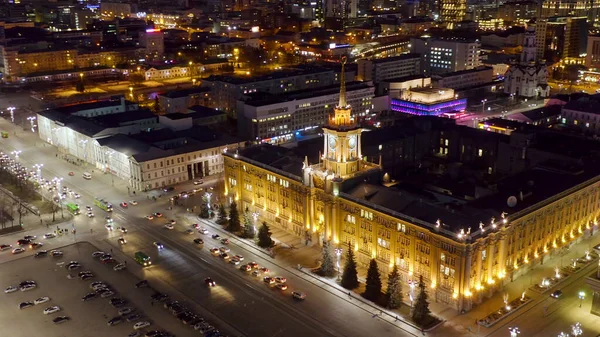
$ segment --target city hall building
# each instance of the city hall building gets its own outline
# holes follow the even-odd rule
[[[592,157],[570,162],[565,154],[555,154],[563,160],[545,162],[533,168],[524,169],[499,183],[495,193],[479,191],[480,197],[476,199],[460,197],[442,188],[415,189],[396,185],[389,187],[381,184],[382,171],[377,158],[366,159],[361,152],[361,129],[357,124],[346,101],[344,81],[342,77],[339,102],[323,131],[323,148],[319,153],[305,155],[297,151],[266,144],[224,153],[225,193],[229,200],[236,200],[240,208],[259,213],[259,220],[297,235],[307,244],[320,244],[326,240],[345,251],[349,247],[355,250],[358,263],[365,267],[374,258],[383,276],[388,274],[394,264],[398,265],[405,285],[415,284],[422,275],[428,286],[431,300],[449,305],[460,312],[469,310],[506,284],[544,261],[551,254],[555,254],[595,232],[599,206],[600,183],[598,166]],[[508,149],[513,163],[528,159],[535,151],[529,147],[533,140],[519,139],[515,133]],[[447,139],[440,138],[440,146],[452,146]],[[579,151],[581,146],[564,150]]]

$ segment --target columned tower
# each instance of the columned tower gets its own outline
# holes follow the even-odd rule
[[[328,125],[323,128],[324,136],[324,157],[325,169],[332,172],[335,177],[343,178],[353,174],[360,170],[361,150],[361,135],[362,129],[358,125],[351,113],[352,111],[351,107],[346,100],[345,75],[345,68],[346,58],[343,56],[342,61],[341,79],[339,103],[334,109],[334,115],[329,117]]]

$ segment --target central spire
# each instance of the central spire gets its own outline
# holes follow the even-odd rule
[[[339,102],[337,107],[340,108],[346,108],[347,106],[346,96],[345,75],[345,65],[347,60],[346,56],[343,56],[341,60],[342,68],[341,67],[340,85],[340,93]]]

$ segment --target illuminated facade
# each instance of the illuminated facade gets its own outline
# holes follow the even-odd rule
[[[441,0],[439,4],[440,8],[440,18],[442,22],[448,23],[448,28],[452,29],[456,23],[464,20],[465,18],[467,7],[467,0]]]
[[[590,24],[595,27],[599,24],[597,22],[600,11],[600,0],[545,0],[541,2],[541,18],[549,18],[557,16],[562,17],[572,16],[587,17]]]
[[[576,178],[568,173],[569,185],[549,186],[543,183],[522,185],[541,189],[533,192],[516,192],[515,196],[494,195],[484,203],[467,203],[453,210],[424,201],[421,196],[411,200],[407,199],[407,193],[365,182],[380,179],[381,166],[367,162],[361,154],[361,132],[351,116],[351,108],[345,101],[343,84],[340,101],[324,132],[323,152],[317,164],[310,165],[307,159],[286,157],[286,149],[269,145],[261,145],[224,153],[225,195],[228,201],[236,200],[239,208],[258,213],[259,219],[317,245],[326,240],[343,249],[354,248],[359,265],[366,267],[371,259],[375,259],[382,274],[386,276],[395,263],[398,267],[404,284],[414,284],[422,275],[429,288],[430,298],[460,311],[469,310],[509,282],[542,262],[548,254],[559,253],[561,249],[593,233],[600,210],[600,175],[587,171]],[[567,182],[555,176],[557,170],[530,170],[513,182],[530,179]],[[448,139],[441,135],[440,144],[449,146]]]
[[[402,92],[400,98],[390,98],[390,110],[397,112],[414,115],[429,116],[435,116],[460,112],[466,110],[467,102],[467,98],[457,99],[453,89],[445,88],[413,88]]]
[[[531,97],[548,97],[550,93],[550,88],[547,83],[548,75],[547,68],[543,59],[538,62],[537,55],[536,35],[535,28],[530,25],[527,28],[523,44],[523,48],[519,62],[513,61],[505,75],[504,88],[504,92],[512,96]]]

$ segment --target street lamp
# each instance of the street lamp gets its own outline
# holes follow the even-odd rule
[[[257,212],[253,212],[252,215],[252,217],[254,221],[254,233],[258,232],[257,231],[256,225],[258,217],[259,217],[259,213]]]
[[[513,337],[519,337],[517,336],[521,333],[519,328],[517,327],[509,327],[510,336]]]
[[[130,93],[129,95],[133,101],[133,87],[129,87],[129,91]]]
[[[409,297],[411,302],[411,307],[413,307],[414,297],[414,292],[416,285],[416,281],[412,281],[412,280],[408,282],[409,284],[410,289],[410,293]]]
[[[9,107],[6,109],[10,111],[11,122],[14,123],[14,110],[17,109],[13,106]]]
[[[580,291],[578,294],[578,296],[580,300],[579,308],[580,307],[581,309],[582,305],[582,302],[585,298],[585,293],[584,291]]]
[[[83,150],[83,154],[84,162],[88,163],[87,162],[87,146],[88,140],[80,140],[79,143],[82,144],[81,146]]]
[[[36,173],[38,181],[38,182],[41,181],[42,177],[41,176],[41,169],[43,166],[43,164],[35,164],[34,167],[36,169]]]
[[[35,126],[34,121],[35,123],[36,118],[35,116],[31,116],[26,118],[28,119],[26,120],[29,120],[32,132],[35,132]]]
[[[111,175],[111,182],[114,187],[114,176],[112,172],[113,170],[112,156],[114,153],[114,151],[107,151],[106,154],[108,155],[109,159],[109,165],[108,170],[109,168],[109,172]]]
[[[13,151],[12,150],[11,155],[12,153],[15,158],[15,160],[18,160],[19,154],[23,151],[18,150],[17,151]]]
[[[482,102],[482,113],[486,112],[485,111],[485,104],[487,101],[487,99],[484,99],[480,102]]]
[[[338,274],[338,280],[340,280],[340,258],[343,251],[343,249],[341,248],[337,248],[336,247],[335,252],[337,259],[336,266],[337,264]]]

